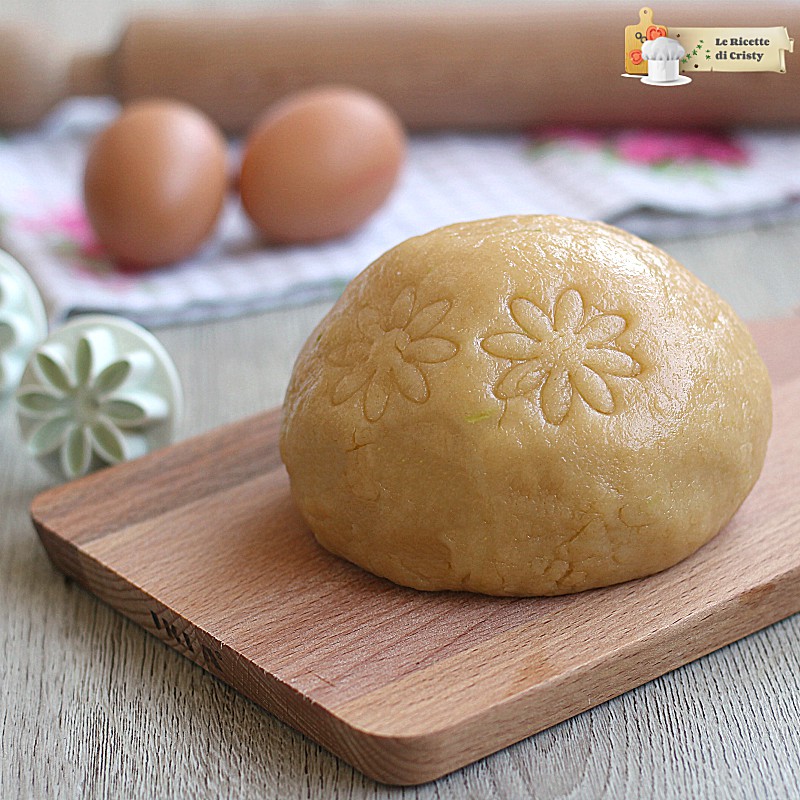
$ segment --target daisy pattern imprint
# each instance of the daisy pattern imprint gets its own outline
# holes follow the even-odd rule
[[[32,354],[16,396],[18,418],[29,452],[54,474],[70,480],[102,467],[132,459],[170,442],[182,401],[180,383],[171,359],[155,337],[134,323],[115,317],[98,316],[79,317],[61,328]]]
[[[566,288],[555,301],[552,315],[547,315],[536,303],[525,297],[515,297],[509,304],[509,310],[520,330],[494,334],[482,340],[481,346],[490,355],[512,361],[512,366],[502,374],[493,388],[495,395],[502,400],[523,396],[536,403],[536,392],[545,421],[555,425],[561,424],[567,416],[576,393],[591,408],[599,413],[608,415],[615,411],[615,402],[609,383],[609,376],[632,378],[640,374],[641,366],[634,358],[619,347],[617,340],[627,327],[627,321],[619,314],[599,312],[587,309],[581,294],[576,288]]]
[[[328,362],[347,371],[335,383],[331,399],[334,405],[340,405],[363,390],[362,406],[364,417],[370,422],[375,422],[383,416],[391,396],[396,393],[412,403],[421,404],[428,400],[430,392],[427,376],[421,365],[442,363],[452,358],[458,352],[458,346],[448,339],[436,335],[432,332],[443,321],[451,306],[450,300],[442,299],[416,309],[416,293],[414,287],[406,287],[398,295],[387,315],[370,306],[362,307],[357,316],[357,327],[361,337],[356,341],[337,347],[328,354]]]

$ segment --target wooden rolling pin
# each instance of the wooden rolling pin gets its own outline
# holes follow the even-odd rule
[[[787,74],[698,74],[691,85],[670,92],[619,77],[624,67],[624,28],[637,20],[638,4],[626,4],[578,10],[573,5],[459,8],[390,6],[318,10],[264,11],[249,15],[177,16],[132,19],[117,46],[107,54],[65,57],[53,41],[35,30],[7,29],[0,34],[0,126],[9,128],[33,125],[61,98],[72,95],[110,94],[123,102],[154,94],[182,99],[200,107],[232,134],[242,132],[270,103],[289,92],[316,84],[347,83],[374,92],[392,105],[410,128],[510,129],[549,125],[703,126],[754,125],[768,126],[800,123],[800,58],[787,53]],[[684,1],[657,5],[656,23],[678,26],[787,26],[790,33],[800,31],[800,6],[796,3],[754,3],[703,7]]]

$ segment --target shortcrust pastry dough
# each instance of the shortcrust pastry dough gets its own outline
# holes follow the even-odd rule
[[[611,584],[656,573],[682,560],[714,536],[737,510],[760,474],[771,426],[771,393],[766,369],[745,326],[716,294],[660,249],[611,226],[549,216],[515,216],[454,225],[405,241],[379,258],[354,280],[306,343],[297,361],[285,401],[280,448],[297,506],[319,542],[328,550],[397,583],[425,590],[466,590],[498,595],[558,595]]]

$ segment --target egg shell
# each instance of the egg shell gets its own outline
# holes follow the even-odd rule
[[[402,124],[394,112],[377,97],[361,91],[344,87],[325,87],[292,95],[268,111],[249,136],[244,149],[239,186],[244,209],[266,240],[275,243],[313,242],[343,235],[354,230],[382,205],[394,187],[405,157],[406,139]]]
[[[214,124],[200,112],[185,104],[164,100],[143,100],[125,107],[119,117],[98,136],[91,147],[84,174],[84,198],[87,214],[98,238],[109,254],[127,268],[142,269],[168,264],[185,258],[195,252],[212,230],[221,210],[227,187],[227,156],[225,140]]]

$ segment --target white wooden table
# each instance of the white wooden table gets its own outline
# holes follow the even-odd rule
[[[0,797],[230,798],[489,798],[800,798],[800,614],[436,782],[416,788],[394,789],[376,784],[270,716],[60,576],[49,563],[28,519],[28,503],[50,480],[19,444],[12,408],[5,405],[0,416]],[[156,332],[176,361],[186,387],[187,403],[182,438],[280,403],[297,350],[329,305],[317,305],[215,323],[163,329]],[[765,229],[660,243],[722,293],[745,318],[786,314],[800,306],[800,224],[785,224]]]

